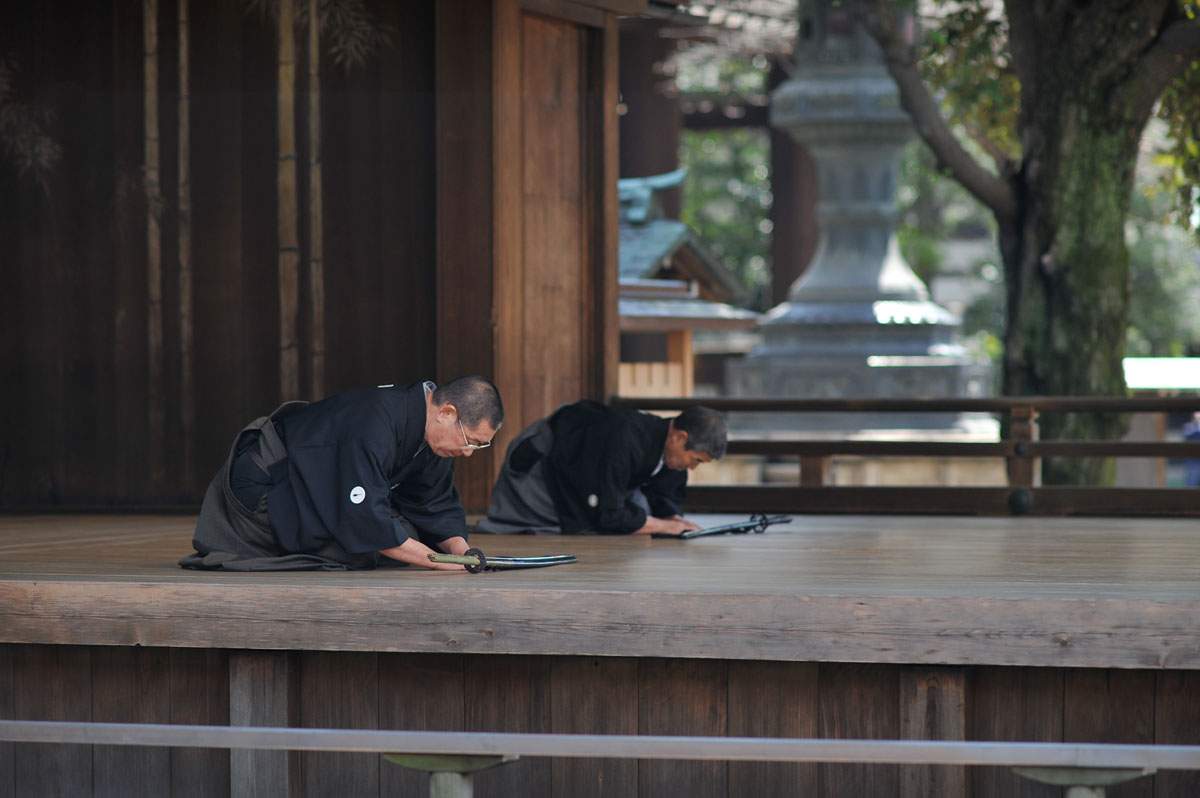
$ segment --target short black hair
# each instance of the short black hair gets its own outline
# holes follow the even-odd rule
[[[716,411],[702,406],[693,406],[684,410],[673,420],[674,428],[688,432],[685,449],[706,453],[717,461],[725,455],[727,440],[727,429],[724,417]]]
[[[464,426],[473,428],[486,420],[494,430],[499,430],[504,420],[504,411],[499,391],[493,383],[480,376],[466,376],[455,379],[444,385],[437,387],[432,396],[432,400],[435,405],[452,404],[457,410],[459,418]]]

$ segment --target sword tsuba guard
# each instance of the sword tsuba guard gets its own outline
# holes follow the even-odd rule
[[[465,569],[470,573],[474,574],[482,572],[486,569],[486,558],[482,550],[475,548],[470,548],[463,554],[466,556],[472,556],[478,558],[478,564],[474,565],[464,565]]]

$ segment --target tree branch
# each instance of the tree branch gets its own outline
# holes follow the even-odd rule
[[[1140,116],[1148,116],[1153,106],[1169,83],[1184,73],[1191,63],[1200,58],[1200,19],[1172,21],[1164,30],[1137,66],[1133,81],[1134,88],[1131,95],[1137,98],[1136,110]]]
[[[1001,218],[1010,218],[1016,211],[1016,197],[1007,182],[983,168],[962,146],[952,133],[938,105],[921,78],[917,69],[915,51],[906,41],[886,0],[853,0],[850,5],[856,17],[877,42],[882,50],[886,67],[899,88],[901,104],[911,117],[918,133],[930,148],[940,168],[945,169],[974,196]]]

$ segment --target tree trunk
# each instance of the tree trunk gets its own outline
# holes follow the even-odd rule
[[[311,394],[313,401],[324,396],[325,346],[323,251],[321,138],[320,123],[319,31],[318,0],[308,0],[308,16],[309,160],[309,255]]]
[[[283,0],[280,4],[278,27],[278,75],[277,98],[278,128],[277,199],[278,213],[278,268],[280,311],[280,390],[282,400],[299,399],[297,330],[299,275],[299,248],[297,194],[297,173],[295,135],[295,37],[293,0]]]
[[[1085,44],[1072,37],[1070,24],[1058,32],[1070,39],[1060,48],[1045,47],[1037,59],[1036,84],[1022,110],[1021,134],[1026,156],[1014,181],[1019,207],[1012,219],[1001,219],[1000,245],[1006,273],[1007,301],[1003,390],[1006,395],[1125,395],[1123,361],[1130,296],[1129,257],[1124,238],[1140,136],[1147,120],[1132,97],[1133,58],[1121,65],[1111,43]],[[1116,414],[1052,414],[1039,420],[1042,438],[1113,439],[1124,434],[1127,418]],[[1115,473],[1114,460],[1047,460],[1042,464],[1045,484],[1110,484]],[[1130,19],[1110,10],[1107,21],[1088,19],[1114,30],[1131,27]],[[1023,35],[1014,19],[1013,37]]]

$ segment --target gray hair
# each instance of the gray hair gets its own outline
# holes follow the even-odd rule
[[[685,449],[706,453],[717,461],[725,455],[727,440],[727,429],[724,417],[716,411],[702,406],[693,406],[682,411],[673,421],[674,428],[688,432]]]
[[[499,430],[504,420],[504,411],[499,392],[495,385],[481,376],[468,376],[458,378],[436,389],[431,398],[435,405],[452,404],[457,410],[459,418],[464,426],[473,428],[486,420],[494,430]]]

